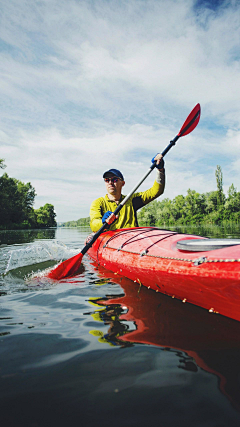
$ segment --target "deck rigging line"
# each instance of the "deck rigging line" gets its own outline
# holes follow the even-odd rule
[[[154,230],[161,230],[158,228],[152,227],[151,229],[147,229],[143,231],[135,230],[127,230],[126,232],[122,232],[113,236],[110,237],[103,247],[104,248],[114,239],[124,234],[133,233],[138,233],[136,237],[136,235],[132,236],[121,245],[117,250],[120,250],[127,245],[131,243],[139,241],[147,238],[148,236],[146,235],[142,236],[142,234],[146,234]],[[141,253],[141,255],[147,254],[147,253],[151,247],[152,247],[159,242],[178,233],[173,231],[168,231],[167,229],[166,233],[161,236],[162,237],[155,242],[154,242],[145,249],[146,250]],[[151,234],[150,237],[154,237],[160,235],[158,234]]]

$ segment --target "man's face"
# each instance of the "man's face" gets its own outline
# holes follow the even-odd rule
[[[120,193],[122,188],[125,183],[126,182],[117,177],[113,175],[104,179],[106,186],[107,192],[110,194],[115,194]]]

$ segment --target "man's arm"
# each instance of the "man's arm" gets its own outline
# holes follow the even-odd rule
[[[157,174],[156,179],[152,187],[149,189],[143,192],[135,193],[133,196],[132,200],[134,211],[136,212],[141,208],[149,203],[158,197],[162,194],[163,194],[165,186],[165,174],[164,170],[157,170]]]
[[[101,227],[103,225],[102,222],[102,217],[103,215],[101,205],[101,199],[103,198],[100,198],[93,201],[90,208],[90,226],[93,232],[97,232]]]
[[[144,206],[145,205],[149,203],[158,197],[162,194],[163,194],[165,187],[165,170],[163,169],[158,170],[157,168],[157,175],[153,185],[151,188],[141,193],[141,198]]]

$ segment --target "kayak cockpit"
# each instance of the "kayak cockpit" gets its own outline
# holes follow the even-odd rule
[[[210,239],[206,238],[202,239],[197,239],[191,238],[193,239],[185,239],[181,240],[176,243],[176,247],[177,249],[182,251],[199,252],[203,252],[210,251],[218,249],[223,249],[232,246],[240,245],[240,239],[222,239],[218,238],[214,239]]]

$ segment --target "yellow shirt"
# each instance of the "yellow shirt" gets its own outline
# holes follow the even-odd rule
[[[118,219],[115,220],[108,229],[113,230],[123,228],[137,227],[138,225],[136,211],[158,197],[164,192],[164,188],[165,184],[163,179],[163,183],[154,182],[153,186],[149,189],[143,192],[138,192],[133,194],[122,208],[118,214]],[[107,193],[105,197],[101,197],[93,201],[90,208],[90,226],[93,232],[97,232],[101,227],[103,225],[102,220],[103,215],[108,211],[114,212],[118,205],[115,201],[109,200]],[[126,197],[122,194],[120,202]]]

